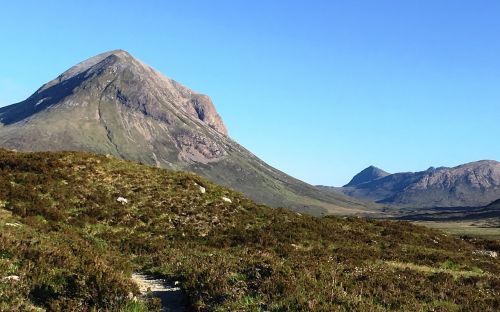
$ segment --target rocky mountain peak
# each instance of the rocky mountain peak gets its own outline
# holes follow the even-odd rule
[[[185,114],[206,124],[213,129],[226,136],[227,130],[221,118],[218,114],[211,100],[208,96],[195,92],[175,81],[165,76],[123,50],[113,50],[92,57],[72,67],[51,81],[45,84],[21,105],[0,115],[0,121],[5,124],[10,124],[24,120],[45,109],[51,107],[65,105],[83,105],[99,97],[101,102],[118,102],[130,109],[140,112],[150,117],[165,121],[176,119],[173,115]]]
[[[48,89],[57,84],[62,83],[80,74],[90,70],[95,66],[99,64],[100,69],[105,66],[109,66],[111,64],[119,61],[124,62],[130,62],[134,59],[129,53],[123,50],[114,50],[102,53],[83,61],[72,67],[60,75],[56,78],[50,81],[41,87],[37,92],[38,93],[42,92]]]
[[[352,180],[347,184],[343,187],[353,186],[372,181],[389,175],[389,173],[372,165],[363,170],[352,178]]]

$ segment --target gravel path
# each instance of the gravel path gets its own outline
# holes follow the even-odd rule
[[[176,282],[171,280],[158,278],[150,275],[136,273],[132,274],[132,278],[139,288],[142,295],[157,297],[161,300],[162,311],[169,312],[185,312],[189,311],[188,300],[186,296]]]

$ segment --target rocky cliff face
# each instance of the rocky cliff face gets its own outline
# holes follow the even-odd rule
[[[366,209],[364,204],[341,195],[325,192],[274,169],[228,137],[226,128],[209,97],[195,92],[166,77],[123,50],[115,50],[98,55],[78,64],[44,85],[26,100],[0,109],[0,147],[31,151],[77,150],[113,155],[117,157],[167,168],[196,172],[214,181],[242,192],[259,202],[275,206],[285,206],[318,214],[333,212],[349,213],[353,211]]]
[[[425,190],[433,188],[437,188],[439,189],[456,187],[460,185],[466,186],[472,189],[485,190],[497,187],[500,185],[500,163],[486,160],[467,164],[452,168],[446,168],[430,170],[411,186],[409,189],[414,190]]]
[[[419,207],[449,207],[484,206],[500,198],[500,162],[484,160],[461,165],[453,168],[430,168],[425,171],[410,173],[397,173],[359,183],[350,183],[344,187],[334,189],[337,191],[360,199],[376,201],[380,203]]]

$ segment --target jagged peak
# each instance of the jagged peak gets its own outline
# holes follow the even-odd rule
[[[131,54],[124,50],[120,49],[115,49],[117,50],[113,50],[101,53],[85,60],[73,66],[64,72],[56,78],[50,81],[44,85],[37,92],[41,92],[49,88],[58,83],[60,83],[71,78],[88,70],[94,66],[98,64],[111,57],[115,58],[115,60],[120,60],[123,62],[128,62],[132,63],[133,61],[140,62],[131,55]]]

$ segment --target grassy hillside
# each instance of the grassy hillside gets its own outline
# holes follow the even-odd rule
[[[153,301],[132,301],[139,288],[129,279],[133,271],[154,273],[177,279],[189,297],[194,311],[380,311],[391,310],[418,311],[498,311],[500,307],[500,262],[480,251],[489,250],[500,251],[500,243],[492,241],[468,241],[445,235],[441,232],[401,222],[373,221],[355,218],[326,217],[321,219],[259,205],[230,190],[214,185],[195,175],[164,170],[106,157],[80,153],[18,153],[0,150],[0,311],[45,309],[51,311],[81,311],[96,310],[155,311],[159,306]],[[117,197],[127,198],[128,204],[118,203]]]

